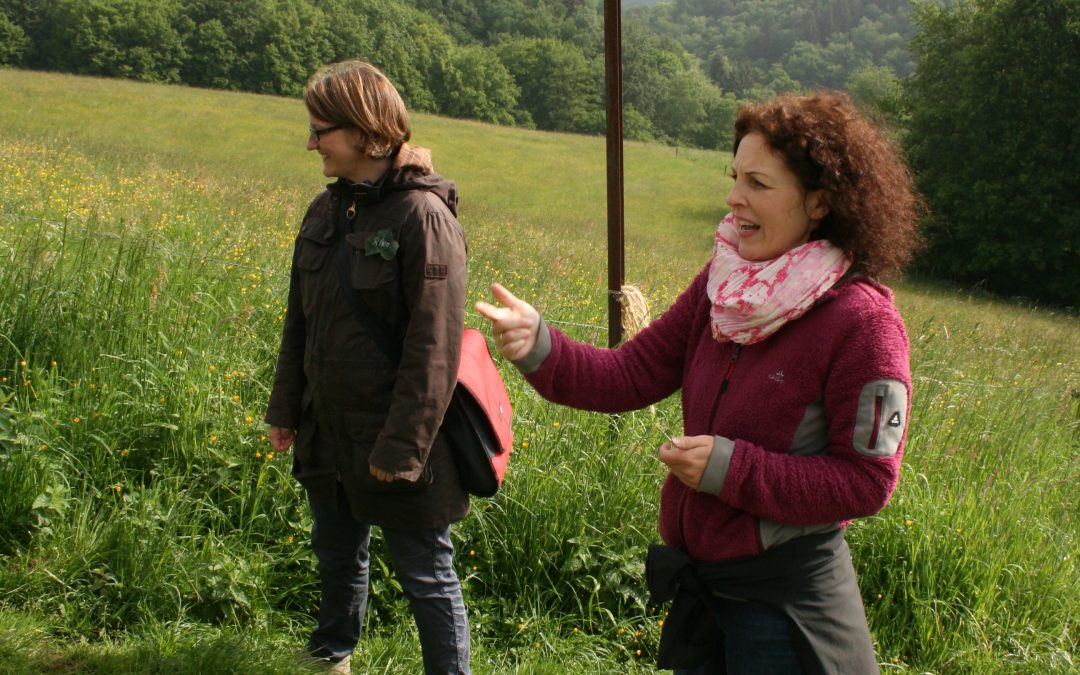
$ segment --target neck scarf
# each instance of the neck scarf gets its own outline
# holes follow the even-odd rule
[[[738,226],[732,213],[722,220],[717,229],[715,250],[708,277],[707,292],[710,300],[713,337],[720,342],[730,341],[743,345],[759,342],[775,332],[788,322],[801,316],[844,275],[852,263],[839,248],[824,240],[812,241],[793,248],[775,259],[767,261],[747,261],[738,254]]]

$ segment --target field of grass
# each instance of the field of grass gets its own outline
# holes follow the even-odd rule
[[[310,521],[302,491],[289,475],[290,457],[272,454],[261,421],[277,347],[293,236],[304,207],[324,183],[317,159],[304,153],[306,115],[296,100],[0,69],[0,423],[0,672],[290,673],[312,620],[316,599],[314,558],[305,544]],[[1066,673],[1080,670],[1080,464],[1080,322],[1077,317],[916,282],[895,285],[912,342],[915,388],[911,431],[900,488],[883,513],[852,525],[849,537],[883,671],[919,673]],[[644,548],[656,538],[658,486],[664,474],[653,451],[680,420],[677,399],[618,418],[578,412],[544,403],[502,363],[515,408],[515,452],[504,488],[495,499],[474,501],[473,513],[453,530],[472,626],[476,673],[651,673],[664,608],[648,604],[643,581]],[[459,183],[470,250],[470,305],[495,280],[536,304],[550,321],[582,340],[606,342],[604,141],[417,115],[413,141],[433,149],[436,168]],[[728,184],[725,154],[626,145],[627,279],[640,286],[658,315],[705,262]],[[418,645],[408,612],[375,538],[374,594],[354,673],[419,672]]]

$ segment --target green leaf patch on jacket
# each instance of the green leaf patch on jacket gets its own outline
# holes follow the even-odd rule
[[[391,260],[395,257],[399,247],[398,242],[394,239],[392,231],[388,227],[377,231],[366,240],[364,251],[367,256],[379,255],[385,260]]]

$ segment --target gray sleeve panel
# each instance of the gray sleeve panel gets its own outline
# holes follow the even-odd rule
[[[730,464],[734,449],[734,441],[721,436],[715,436],[713,449],[701,478],[697,491],[718,496],[722,490]]]
[[[766,550],[801,536],[828,532],[839,529],[839,523],[833,523],[801,526],[784,524],[762,518],[759,521],[759,533],[763,548]]]
[[[860,395],[853,438],[853,446],[859,453],[874,457],[886,457],[894,455],[898,451],[907,423],[907,389],[902,382],[892,379],[879,379],[865,385]]]
[[[512,362],[514,366],[524,374],[529,374],[539,369],[551,351],[552,347],[550,332],[541,316],[536,343],[531,351],[523,358]]]
[[[804,416],[795,432],[791,443],[790,454],[802,456],[822,454],[828,449],[828,425],[822,401],[818,401],[807,406]]]

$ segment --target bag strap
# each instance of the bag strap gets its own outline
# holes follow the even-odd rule
[[[388,358],[394,366],[400,365],[402,357],[402,345],[394,339],[392,329],[388,323],[371,310],[364,299],[351,287],[350,274],[349,246],[345,239],[344,233],[346,228],[340,221],[336,235],[337,249],[334,256],[342,292],[348,299],[357,319],[372,337],[378,347]]]

